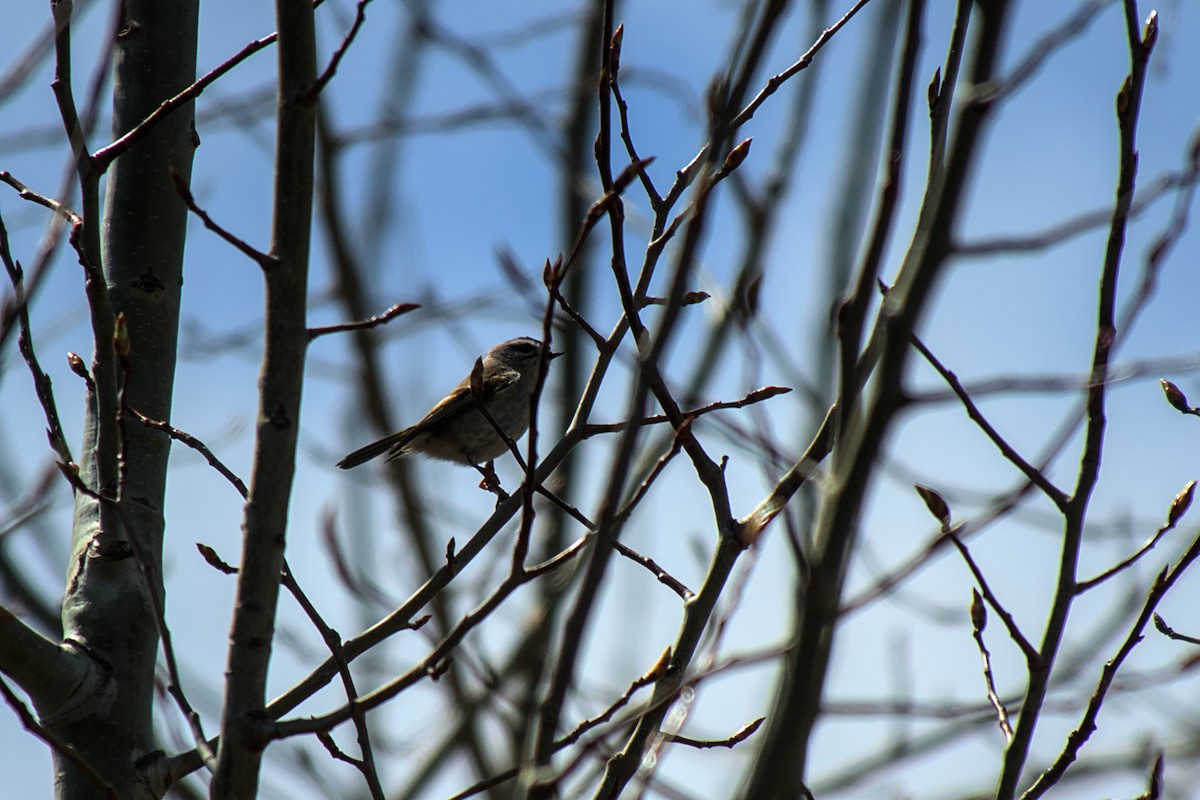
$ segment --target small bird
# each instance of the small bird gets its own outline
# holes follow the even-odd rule
[[[467,376],[415,425],[351,452],[336,465],[348,470],[385,453],[387,462],[410,453],[420,453],[432,458],[478,467],[482,462],[489,462],[509,450],[506,442],[477,407],[471,392],[471,377]],[[496,345],[482,359],[481,395],[484,406],[499,428],[514,441],[526,432],[530,421],[530,407],[543,347],[542,342],[528,337],[519,337]],[[550,360],[561,354],[550,352]]]

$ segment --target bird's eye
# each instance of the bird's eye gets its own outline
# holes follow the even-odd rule
[[[526,339],[517,341],[513,347],[514,351],[519,355],[525,357],[530,357],[538,354],[541,346],[535,341]]]

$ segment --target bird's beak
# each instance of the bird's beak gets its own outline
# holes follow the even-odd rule
[[[552,360],[564,354],[561,352],[555,352],[551,351],[549,355],[549,360]]]

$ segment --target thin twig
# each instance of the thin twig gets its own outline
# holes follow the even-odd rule
[[[376,765],[365,713],[355,705],[358,693],[344,653],[342,637],[328,625],[299,585],[285,558],[281,579],[283,584],[297,601],[310,621],[319,632],[337,663],[339,673],[342,679],[347,701],[350,706],[362,758],[354,759],[347,757],[343,759],[357,768],[363,775],[373,800],[384,800],[385,796]],[[331,738],[317,736],[328,750],[333,742]],[[335,747],[330,752],[342,752]]]
[[[1124,256],[1130,206],[1135,192],[1138,159],[1137,132],[1150,55],[1157,36],[1157,16],[1152,13],[1143,39],[1135,0],[1125,0],[1123,4],[1130,70],[1116,97],[1116,115],[1120,138],[1118,174],[1113,211],[1100,277],[1091,367],[1094,385],[1088,391],[1085,407],[1087,420],[1076,483],[1064,519],[1058,581],[1041,642],[1041,671],[1032,669],[1014,738],[1007,749],[996,792],[997,800],[1009,800],[1016,796],[1030,752],[1041,709],[1049,689],[1054,660],[1064,638],[1070,609],[1076,595],[1077,571],[1089,501],[1097,483],[1105,445],[1107,392],[1104,385],[1117,336],[1116,308],[1120,267]],[[1039,796],[1058,780],[1091,731],[1080,739],[1074,737],[1054,767],[1046,772],[1025,796]],[[1094,713],[1098,713],[1103,694],[1098,690]]]
[[[587,539],[579,539],[551,558],[539,564],[528,567],[518,574],[511,573],[484,601],[463,617],[442,639],[422,662],[407,672],[368,694],[364,695],[334,711],[323,715],[280,721],[266,726],[266,735],[273,740],[330,730],[353,716],[359,710],[365,712],[378,707],[425,678],[432,677],[444,668],[451,653],[468,633],[484,621],[519,587],[545,574],[555,571],[580,553]]]
[[[657,459],[653,466],[629,499],[618,513],[616,518],[622,522],[627,521],[641,501],[647,496],[650,489],[672,460],[681,452],[683,445],[683,437],[689,434],[694,417],[687,417],[674,436],[670,449]]]
[[[200,440],[194,436],[163,421],[150,418],[126,404],[125,411],[142,425],[165,433],[172,439],[178,441],[199,453],[215,470],[229,481],[244,499],[248,496],[248,490],[244,482],[213,454],[211,450]]]
[[[278,40],[278,33],[274,32],[264,37],[250,42],[238,52],[174,96],[160,103],[159,107],[135,127],[110,144],[96,151],[92,158],[98,169],[104,171],[111,162],[145,136],[167,116],[174,111],[197,97],[209,86],[233,68],[254,54],[274,43]],[[313,4],[314,8],[320,5],[324,0],[314,0]]]
[[[984,598],[1002,620],[1011,639],[1016,643],[1023,653],[1031,671],[1038,671],[1042,662],[1041,655],[1020,630],[1011,614],[1006,610],[992,591],[981,571],[965,545],[954,530],[950,530],[945,535],[959,551],[975,579]]]
[[[808,67],[815,56],[870,0],[859,0],[833,25],[824,30],[807,52],[798,60],[781,72],[771,77],[767,83],[746,107],[742,109],[730,123],[730,129],[735,130],[750,120],[761,105],[789,79]]]
[[[63,463],[73,463],[74,459],[65,438],[49,376],[41,367],[35,352],[26,296],[23,270],[11,253],[7,229],[0,215],[0,259],[3,263],[15,293],[15,302],[20,333],[18,337],[18,348],[31,373],[36,395],[43,410],[47,424],[46,432],[50,445]]]
[[[1100,584],[1131,566],[1154,548],[1167,532],[1173,529],[1189,505],[1196,485],[1196,481],[1190,481],[1182,492],[1178,494],[1174,500],[1166,523],[1157,530],[1155,534],[1131,555],[1119,563],[1090,579],[1077,582],[1076,587],[1076,593],[1081,594]]]
[[[327,66],[310,89],[305,93],[303,100],[307,102],[315,102],[326,86],[334,77],[341,62],[360,30],[365,21],[366,7],[372,0],[359,0],[357,4],[355,18],[351,26],[331,58]]]
[[[171,169],[170,173],[178,193],[190,211],[200,218],[206,228],[214,232],[221,238],[259,265],[264,271],[272,269],[278,263],[274,256],[256,249],[240,238],[217,223],[201,208],[197,205],[184,177]]]
[[[1103,10],[1113,4],[1114,0],[1089,0],[1057,28],[1050,30],[1033,44],[1025,56],[1016,61],[1016,66],[1007,76],[990,81],[975,88],[964,97],[964,102],[994,103],[1012,94],[1032,78],[1048,59],[1073,39],[1083,34],[1092,20]]]
[[[82,225],[82,217],[64,204],[51,198],[33,191],[7,171],[0,171],[0,181],[10,186],[17,191],[20,198],[37,204],[59,215],[73,226]]]
[[[609,86],[618,110],[620,135],[632,163],[636,165],[645,163],[638,154],[630,130],[628,116],[628,106],[621,92],[619,84],[620,50],[623,37],[623,25],[618,25],[610,41],[611,58],[608,72]],[[649,201],[651,209],[657,213],[663,201],[646,169],[642,166],[638,170],[638,176]]]
[[[421,304],[409,303],[398,303],[390,307],[382,313],[363,320],[352,322],[309,328],[308,335],[310,342],[322,336],[351,331],[371,329],[383,325],[400,316],[420,308]]]
[[[766,718],[761,717],[742,726],[731,736],[718,740],[699,740],[677,734],[667,734],[664,738],[666,742],[684,745],[697,749],[720,748],[731,749],[747,739],[757,731]]]
[[[661,583],[669,588],[685,601],[689,600],[695,596],[694,592],[664,569],[652,559],[639,553],[633,549],[619,541],[613,541],[613,547],[618,553],[649,570],[657,579]]]
[[[963,387],[955,373],[946,368],[941,362],[914,333],[911,338],[914,346],[934,369],[939,373],[962,403],[970,419],[984,432],[1006,459],[1020,470],[1032,484],[1036,486],[1062,511],[1067,510],[1068,498],[1064,492],[1053,484],[1045,474],[1022,457],[1013,447],[988,421]]]
[[[613,545],[618,553],[648,570],[662,583],[686,601],[694,596],[694,592],[673,576],[650,557],[641,554],[632,548],[616,540]],[[549,499],[591,532],[596,530],[596,525],[572,505],[566,502],[540,483],[536,486],[538,492]]]
[[[973,634],[981,656],[983,674],[985,681],[987,697],[996,713],[1000,729],[1008,743],[1012,741],[1013,733],[1007,711],[996,690],[991,664],[991,656],[983,637],[987,619],[986,607],[978,591],[973,589],[970,610]]]
[[[1022,800],[1035,800],[1043,795],[1059,781],[1096,729],[1096,721],[1106,696],[1122,665],[1133,650],[1144,638],[1143,633],[1146,625],[1151,619],[1158,604],[1182,575],[1200,555],[1200,536],[1197,536],[1175,566],[1165,566],[1151,586],[1141,611],[1117,653],[1105,663],[1098,682],[1080,722],[1069,735],[1063,751],[1022,796]]]
[[[322,637],[334,658],[343,681],[348,701],[352,702],[358,697],[343,649],[342,639],[324,620],[299,585],[285,559],[281,582],[293,596]],[[248,497],[248,491],[243,481],[219,460],[201,440],[190,434],[161,421],[153,420],[126,405],[125,411],[142,424],[165,433],[201,454],[213,467],[233,485],[244,499]],[[375,800],[382,800],[384,795],[375,764],[365,717],[359,711],[353,715],[363,756],[361,760],[350,760],[362,773]],[[208,563],[226,574],[236,574],[238,570],[219,559],[211,548],[197,544],[199,550]]]
[[[791,391],[789,387],[773,386],[766,386],[749,393],[739,400],[714,402],[697,408],[679,412],[686,418],[695,418],[719,410],[739,409]],[[634,423],[624,421],[613,423],[598,423],[586,424],[580,428],[582,439],[601,434],[621,432]],[[643,417],[637,422],[638,426],[661,424],[671,421],[666,414],[656,414]]]
[[[1200,646],[1200,638],[1180,633],[1169,626],[1161,616],[1156,613],[1153,616],[1153,622],[1156,629],[1164,635],[1173,640],[1185,642],[1191,644]]]

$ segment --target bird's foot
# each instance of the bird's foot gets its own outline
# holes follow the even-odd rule
[[[496,495],[498,505],[509,497],[508,493],[502,488],[500,480],[496,474],[494,468],[494,462],[489,461],[484,465],[474,465],[482,476],[479,488],[492,493]]]

